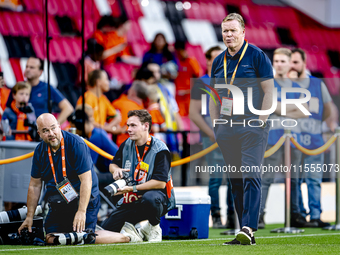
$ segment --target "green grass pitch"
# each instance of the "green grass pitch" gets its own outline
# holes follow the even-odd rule
[[[160,243],[123,244],[93,245],[41,247],[33,246],[10,246],[6,245],[0,246],[0,254],[39,254],[60,255],[73,254],[77,255],[96,254],[104,255],[123,254],[134,254],[163,255],[168,254],[172,255],[187,254],[245,254],[336,254],[340,254],[340,231],[330,231],[319,229],[305,229],[305,232],[300,234],[273,234],[269,231],[275,228],[282,227],[282,225],[267,225],[266,229],[257,231],[255,235],[257,244],[256,246],[223,246],[222,243],[231,240],[235,237],[231,236],[219,235],[222,230],[210,229],[209,234],[209,239],[189,240],[165,240]]]

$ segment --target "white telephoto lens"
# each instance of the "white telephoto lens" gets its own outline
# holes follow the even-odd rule
[[[109,185],[113,190],[113,195],[117,193],[119,188],[124,188],[122,187],[126,186],[126,181],[124,179],[120,179]]]

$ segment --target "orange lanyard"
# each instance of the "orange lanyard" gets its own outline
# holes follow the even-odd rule
[[[61,146],[62,162],[62,169],[63,177],[66,178],[66,168],[65,157],[65,153],[64,140],[62,137],[61,142]],[[54,178],[56,184],[58,184],[56,178],[54,166],[51,153],[50,146],[48,146],[48,153],[49,159],[51,166],[52,171]]]
[[[145,170],[143,175],[140,179],[136,179],[137,177],[137,175],[140,169],[140,164],[149,148],[151,143],[151,136],[149,135],[146,145],[144,149],[143,155],[141,159],[140,156],[136,143],[135,145],[136,153],[137,153],[138,163],[134,173],[134,179],[137,181],[141,181],[144,177],[146,175],[147,171],[146,172]]]
[[[248,42],[245,38],[246,44],[243,50],[236,67],[233,73],[230,83],[230,85],[234,85],[233,84],[236,74],[239,64],[243,58],[248,46]],[[226,57],[228,49],[227,48],[224,57],[224,73],[225,83],[228,84],[227,81],[227,64]],[[229,98],[230,91],[228,88],[228,96]]]

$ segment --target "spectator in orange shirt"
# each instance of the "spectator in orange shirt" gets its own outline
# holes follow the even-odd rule
[[[121,120],[120,125],[122,132],[117,137],[116,143],[119,147],[129,136],[126,132],[126,127],[128,112],[131,110],[139,110],[144,109],[143,100],[147,98],[148,89],[148,85],[144,82],[140,81],[134,81],[130,89],[128,90],[127,95],[123,94],[116,100],[112,102],[113,107],[120,111],[122,117]]]
[[[197,60],[193,57],[189,57],[187,52],[185,49],[185,42],[179,41],[175,43],[175,48],[178,60],[179,60],[179,66],[178,75],[175,80],[176,92],[176,100],[179,106],[180,111],[179,112],[182,117],[186,117],[189,115],[190,95],[191,88],[190,83],[190,78],[197,78],[201,76],[201,69],[199,64]]]
[[[0,72],[0,118],[1,118],[6,107],[6,103],[9,95],[11,91],[10,89],[5,86],[5,84],[3,76],[3,72]]]
[[[130,28],[130,21],[120,18],[115,18],[111,16],[103,16],[97,27],[98,30],[94,33],[94,37],[100,45],[101,44],[104,48],[103,57],[102,55],[104,65],[108,65],[116,62],[118,57],[122,61],[131,64],[138,65],[142,62],[139,59],[131,56],[132,55],[127,43],[127,33]]]
[[[85,94],[85,103],[89,105],[93,108],[94,114],[95,126],[102,128],[107,132],[113,134],[120,133],[119,124],[121,120],[121,116],[111,104],[107,97],[103,94],[109,90],[109,82],[108,77],[105,71],[101,70],[95,70],[88,74],[88,90]],[[83,101],[82,95],[78,100],[77,105],[81,105]]]

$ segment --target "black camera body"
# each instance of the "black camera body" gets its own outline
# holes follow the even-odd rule
[[[0,226],[0,244],[7,245],[34,245],[36,239],[44,240],[43,219],[42,217],[34,217],[33,222],[32,232],[30,232],[26,229],[22,230],[19,236],[18,229],[24,221],[14,221],[6,223],[1,223]]]
[[[34,245],[35,239],[37,238],[41,238],[39,239],[43,240],[43,231],[42,234],[40,228],[32,227],[32,232],[28,232],[30,231],[27,229],[23,229],[20,234],[18,232],[10,234],[8,234],[9,240],[9,245]]]

